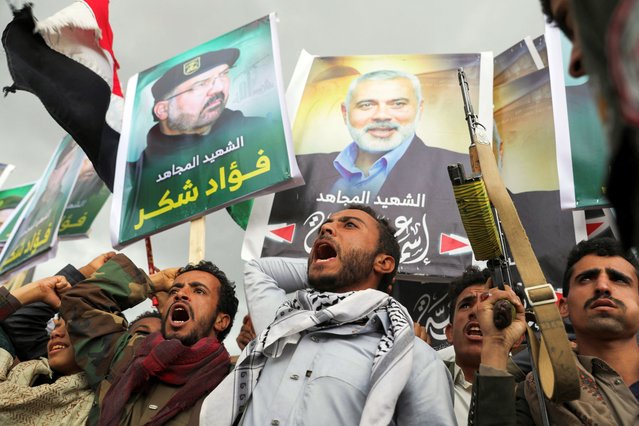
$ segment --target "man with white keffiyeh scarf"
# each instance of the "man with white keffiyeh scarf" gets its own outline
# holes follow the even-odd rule
[[[247,345],[237,362],[235,371],[204,401],[200,419],[202,424],[228,425],[233,424],[309,425],[320,424],[343,425],[370,425],[455,424],[452,406],[452,384],[447,370],[430,347],[414,336],[411,318],[404,307],[384,292],[391,284],[399,262],[399,248],[392,228],[369,207],[354,205],[334,214],[322,224],[307,262],[300,259],[269,258],[248,262],[245,271],[245,288],[249,309],[257,337]],[[293,292],[293,298],[285,295]]]

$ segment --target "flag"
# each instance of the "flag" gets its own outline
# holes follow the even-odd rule
[[[1,38],[6,53],[8,67],[15,84],[3,89],[5,94],[19,90],[31,92],[39,98],[52,117],[79,144],[93,164],[100,177],[112,191],[122,115],[122,93],[117,75],[118,65],[112,50],[113,35],[108,20],[108,0],[77,1],[36,25],[30,3],[13,10],[14,18],[6,27]]]

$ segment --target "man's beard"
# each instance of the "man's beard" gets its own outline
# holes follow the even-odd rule
[[[352,249],[347,253],[342,253],[336,246],[337,257],[340,259],[341,267],[338,273],[331,275],[314,273],[319,276],[311,276],[310,265],[309,266],[308,279],[310,287],[320,291],[337,292],[344,288],[350,287],[365,280],[369,275],[373,269],[375,259],[377,255],[371,252],[367,253],[361,250]],[[320,270],[321,273],[321,264],[319,264]],[[315,268],[319,267],[316,263]]]
[[[415,133],[416,120],[409,124],[404,126],[388,121],[381,121],[365,125],[364,127],[358,129],[353,127],[347,118],[347,126],[352,138],[361,150],[371,153],[379,153],[391,151],[399,146],[403,142]],[[396,130],[389,138],[381,138],[371,135],[368,131],[375,128],[383,128]]]
[[[167,121],[167,126],[172,130],[187,133],[205,126],[213,125],[219,118],[226,105],[224,93],[218,93],[209,99],[201,110],[198,115],[186,113],[184,113],[178,109],[169,108],[169,115]],[[222,102],[214,109],[219,113],[211,115],[212,111],[206,111],[210,104],[221,99]]]
[[[170,308],[162,323],[161,330],[162,334],[165,339],[179,339],[184,346],[191,346],[193,345],[203,338],[209,337],[214,327],[214,320],[217,316],[217,310],[214,311],[212,317],[204,317],[197,321],[194,320],[194,316],[192,308],[190,310],[190,321],[196,322],[195,325],[188,334],[180,336],[178,331],[167,332],[166,325],[169,319]]]

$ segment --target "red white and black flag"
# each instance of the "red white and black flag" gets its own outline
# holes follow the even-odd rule
[[[3,31],[2,40],[14,85],[3,89],[5,93],[21,90],[30,92],[37,96],[54,119],[84,150],[101,179],[112,189],[122,115],[122,93],[117,74],[118,65],[112,50],[113,37],[108,18],[108,0],[77,1],[50,17],[36,23],[29,3],[18,6],[12,5],[14,18]]]

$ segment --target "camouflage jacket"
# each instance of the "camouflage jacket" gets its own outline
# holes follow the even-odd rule
[[[114,376],[126,366],[133,355],[135,348],[146,336],[142,335],[130,335],[127,330],[128,324],[121,312],[143,301],[152,290],[152,284],[148,276],[123,254],[118,254],[106,263],[91,276],[63,294],[60,313],[66,322],[69,335],[75,351],[77,364],[86,372],[89,384],[98,393],[87,424],[96,424],[99,417],[99,410],[104,397],[109,388]]]
[[[4,320],[12,314],[21,307],[20,302],[4,287],[0,286],[0,320]]]
[[[0,321],[1,321],[13,314],[21,305],[19,301],[12,295],[9,292],[5,287],[0,286]],[[15,355],[15,350],[10,338],[3,328],[4,327],[0,326],[0,348],[4,349],[13,356]]]

